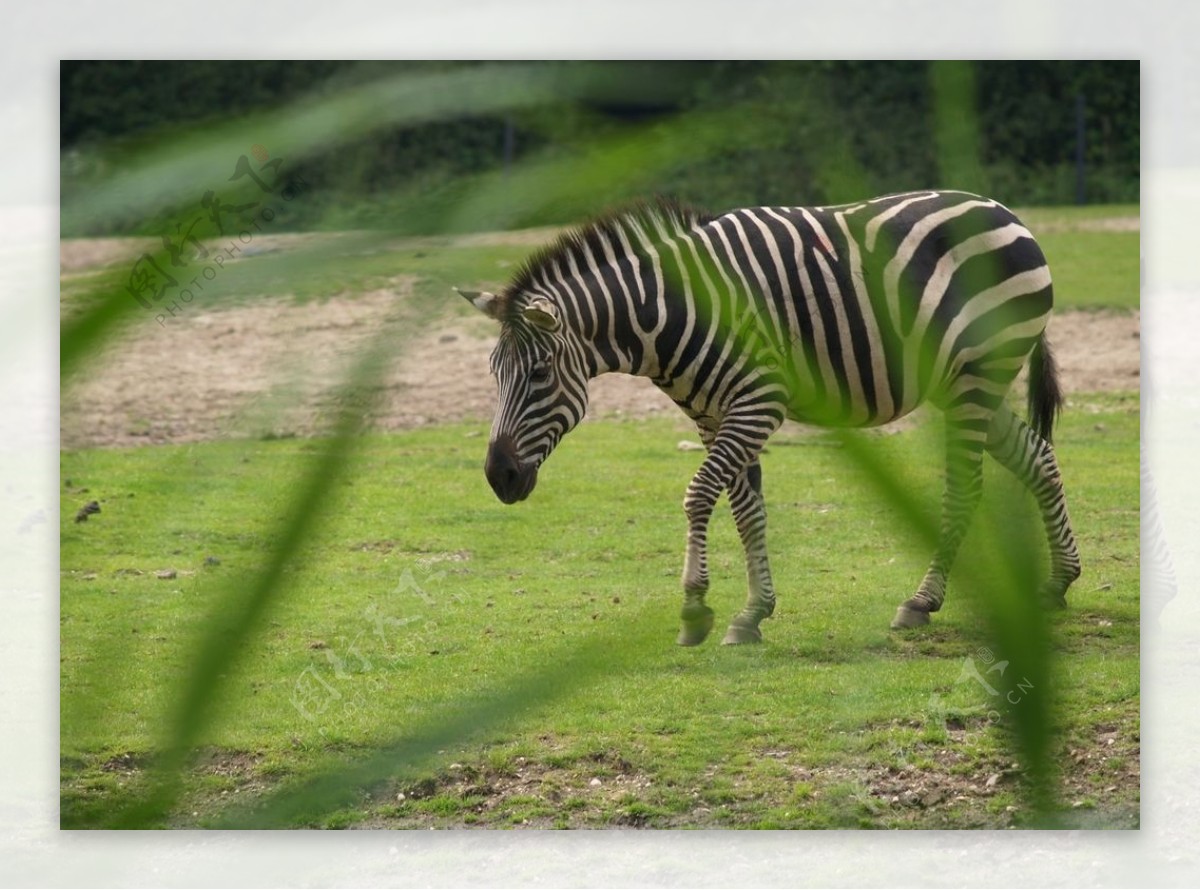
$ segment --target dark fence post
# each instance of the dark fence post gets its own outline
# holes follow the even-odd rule
[[[1075,185],[1075,201],[1078,206],[1086,203],[1085,175],[1086,171],[1085,150],[1086,146],[1085,127],[1086,107],[1084,94],[1080,92],[1075,95],[1075,170],[1076,174]]]
[[[515,146],[515,129],[511,115],[506,115],[504,125],[503,150],[503,160],[505,175],[507,176],[510,172]]]

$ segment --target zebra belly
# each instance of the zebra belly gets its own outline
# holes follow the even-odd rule
[[[928,397],[924,392],[915,393],[911,403],[902,406],[886,386],[886,393],[873,393],[874,398],[866,398],[862,391],[854,392],[848,387],[844,378],[837,381],[831,390],[819,382],[803,356],[793,354],[787,368],[780,369],[789,395],[786,407],[788,419],[810,425],[845,428],[865,428],[883,425],[908,414]]]
[[[789,420],[809,425],[842,428],[867,428],[881,426],[903,417],[919,406],[920,402],[908,409],[884,415],[867,413],[865,417],[861,412],[846,412],[840,404],[816,403],[809,401],[793,401],[787,405],[787,416]]]

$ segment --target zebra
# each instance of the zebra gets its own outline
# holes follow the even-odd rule
[[[670,199],[657,198],[618,208],[569,231],[528,258],[501,292],[455,290],[501,326],[489,363],[498,385],[498,401],[483,469],[498,499],[512,505],[531,494],[542,462],[586,413],[589,379],[611,371],[647,377],[693,420],[707,453],[687,488],[683,504],[687,522],[679,645],[699,645],[711,631],[715,615],[708,605],[707,528],[718,496],[726,491],[746,558],[749,595],[725,633],[724,644],[761,642],[760,622],[774,613],[776,598],[768,560],[760,452],[785,419],[836,427],[871,427],[897,419],[927,400],[946,415],[946,469],[939,543],[918,590],[897,608],[892,629],[922,626],[943,604],[948,574],[981,493],[982,455],[986,450],[1032,492],[1040,509],[1050,550],[1050,574],[1039,592],[1049,605],[1065,606],[1065,591],[1081,572],[1050,434],[1063,400],[1045,331],[1052,305],[1051,277],[1041,248],[1012,212],[993,200],[963,192],[922,190],[837,206],[744,208],[713,216]],[[1005,395],[1028,360],[1028,424],[1007,407]]]

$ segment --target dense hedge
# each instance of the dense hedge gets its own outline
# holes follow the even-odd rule
[[[380,227],[429,231],[442,225],[430,208],[460,200],[473,176],[502,168],[507,128],[515,160],[576,156],[605,137],[712,113],[732,114],[742,125],[730,128],[728,143],[693,154],[684,149],[651,183],[652,189],[715,209],[762,203],[826,203],[930,185],[990,192],[1010,204],[1059,204],[1077,201],[1077,113],[1083,114],[1087,202],[1137,202],[1139,189],[1139,63],[1119,62],[992,62],[939,65],[923,62],[749,62],[663,63],[661,71],[672,89],[542,105],[500,116],[466,117],[409,127],[382,128],[325,156],[307,158],[299,170],[313,190],[285,222],[290,227]],[[64,198],[99,175],[89,158],[143,145],[183,127],[199,128],[243,114],[405,71],[454,70],[473,63],[437,62],[62,62],[61,135]],[[599,208],[564,201],[508,223],[556,223]],[[146,228],[133,218],[111,220],[92,235]],[[634,197],[617,187],[575,202],[585,204]],[[424,212],[405,212],[413,194],[420,194]],[[559,76],[569,63],[551,63],[545,76]],[[628,191],[646,192],[644,182]]]

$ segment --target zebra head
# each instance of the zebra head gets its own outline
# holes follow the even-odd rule
[[[561,321],[559,307],[547,297],[457,291],[483,313],[501,322],[501,333],[490,359],[491,370],[497,381],[499,394],[485,465],[485,475],[498,498],[507,505],[526,499],[536,484],[538,469],[565,434],[577,425],[586,411],[588,372],[578,343]]]

